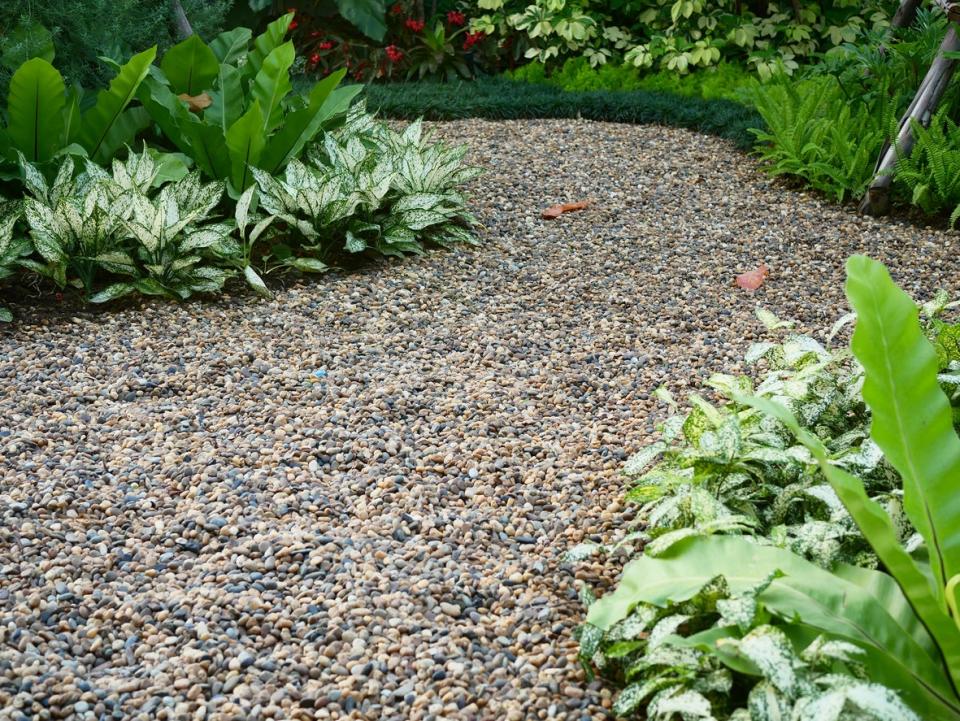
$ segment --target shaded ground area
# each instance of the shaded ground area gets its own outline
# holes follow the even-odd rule
[[[443,137],[472,143],[474,159],[489,170],[473,189],[486,246],[420,258],[286,288],[270,303],[243,296],[180,306],[160,302],[113,312],[30,315],[0,338],[0,718],[110,719],[603,719],[610,693],[585,684],[570,635],[582,616],[573,572],[593,583],[612,580],[616,567],[564,568],[561,552],[587,537],[611,539],[621,514],[618,469],[663,415],[650,394],[661,382],[683,391],[717,370],[735,371],[749,342],[762,334],[752,312],[758,303],[809,328],[824,328],[842,312],[842,264],[849,252],[866,251],[890,263],[895,276],[913,292],[958,287],[955,235],[865,219],[778,186],[723,142],[684,131],[570,121],[461,122],[437,126]],[[762,261],[773,271],[764,288],[752,295],[733,287],[732,276]],[[596,206],[550,223],[539,219],[539,210],[558,201],[586,199]]]

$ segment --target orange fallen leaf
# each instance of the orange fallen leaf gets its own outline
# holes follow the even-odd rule
[[[553,205],[542,212],[541,217],[550,220],[558,218],[561,214],[569,212],[578,211],[587,208],[592,202],[588,200],[582,201],[565,203]]]
[[[202,93],[196,96],[192,96],[184,93],[178,95],[178,98],[186,102],[191,112],[199,112],[211,106],[212,104],[212,97],[206,93]]]
[[[745,272],[736,276],[735,283],[738,287],[752,291],[758,289],[763,283],[769,273],[769,269],[765,263],[761,263],[757,269]]]

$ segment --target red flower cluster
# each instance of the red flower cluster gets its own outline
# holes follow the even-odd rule
[[[328,50],[333,48],[335,44],[333,41],[328,40],[321,43],[317,46],[319,50]]]
[[[449,11],[446,16],[449,23],[454,26],[463,26],[466,22],[466,17],[464,13],[457,11]]]
[[[288,28],[290,32],[294,30],[298,27],[298,22],[295,17],[290,21]],[[287,13],[293,13],[295,16],[298,11],[298,9],[294,7],[290,8],[287,8]]]
[[[312,65],[316,65],[320,62],[321,58],[320,54],[315,53],[310,56],[309,60]]]
[[[419,33],[423,30],[425,25],[424,21],[410,18],[405,21],[405,26],[410,30],[415,33]]]
[[[404,58],[404,53],[395,45],[390,45],[385,48],[385,52],[388,58],[391,62],[396,63],[400,62]]]
[[[393,15],[402,15],[405,11],[405,10],[402,4],[398,2],[391,7],[390,12]]]
[[[467,32],[463,46],[463,50],[468,51],[475,45],[483,40],[486,36],[483,31]]]

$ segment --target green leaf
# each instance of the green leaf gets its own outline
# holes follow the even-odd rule
[[[170,82],[173,92],[195,96],[212,87],[213,80],[217,77],[220,63],[214,51],[202,41],[198,35],[193,34],[167,51],[161,60],[160,67]]]
[[[283,169],[290,159],[298,157],[306,144],[315,137],[327,120],[346,111],[353,98],[361,90],[363,86],[336,87],[345,75],[347,69],[342,69],[333,73],[314,85],[309,95],[307,107],[292,113],[285,118],[283,125],[270,139],[265,147],[261,161],[261,167],[269,172],[274,174]]]
[[[136,289],[134,285],[129,283],[116,283],[91,296],[89,300],[93,303],[104,303],[119,298],[135,291]]]
[[[300,257],[298,258],[291,258],[285,262],[286,264],[304,272],[308,272],[321,273],[329,270],[329,266],[314,258]]]
[[[11,312],[7,308],[0,306],[0,322],[12,322],[13,316]]]
[[[246,63],[241,66],[241,70],[247,78],[252,78],[259,72],[265,59],[271,52],[282,44],[290,24],[293,20],[295,13],[287,13],[268,24],[266,30],[254,40],[254,47],[248,54]]]
[[[269,299],[273,297],[272,293],[267,287],[262,279],[251,266],[247,265],[244,269],[244,276],[250,286],[257,294]]]
[[[252,32],[249,28],[239,27],[220,33],[209,45],[219,63],[234,64],[246,51],[252,37]]]
[[[243,114],[245,99],[242,86],[240,71],[228,64],[221,64],[218,71],[218,89],[210,93],[213,102],[211,106],[204,111],[204,121],[219,126],[224,134],[231,125]]]
[[[226,145],[229,153],[231,165],[230,178],[234,191],[239,193],[246,189],[252,181],[251,167],[257,165],[265,143],[263,132],[263,116],[260,106],[259,101],[255,100],[249,110],[231,126],[226,135]]]
[[[364,34],[377,42],[382,41],[387,31],[386,18],[386,10],[384,0],[335,0],[341,15],[355,26]]]
[[[78,140],[87,151],[90,157],[98,162],[103,163],[111,158],[104,150],[110,147],[119,147],[132,141],[133,137],[125,137],[124,131],[128,131],[131,125],[121,125],[121,115],[135,96],[140,85],[146,76],[156,55],[156,45],[132,57],[120,70],[111,82],[108,89],[102,91],[98,94],[96,104],[82,115]]]
[[[942,590],[950,579],[960,574],[960,494],[956,491],[960,476],[960,441],[953,427],[951,407],[937,380],[938,366],[935,350],[924,335],[918,321],[918,308],[912,299],[895,285],[883,265],[864,256],[852,256],[847,263],[848,278],[845,290],[858,318],[851,345],[855,355],[865,369],[863,396],[872,413],[871,436],[903,478],[904,508],[911,521],[925,539],[936,582]]]
[[[9,119],[7,132],[14,147],[22,152],[29,162],[43,162],[50,159],[56,151],[62,148],[64,129],[65,86],[62,76],[49,62],[41,58],[35,58],[23,64],[14,74],[10,81],[8,104]]]
[[[276,48],[265,58],[261,68],[254,78],[250,91],[251,97],[259,102],[264,118],[263,134],[266,135],[280,124],[283,118],[281,102],[292,89],[289,77],[289,70],[295,60],[295,50],[292,42],[288,41]]]

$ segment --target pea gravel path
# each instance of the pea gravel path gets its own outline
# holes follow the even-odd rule
[[[913,291],[957,282],[956,246],[950,234],[862,218],[772,182],[722,141],[682,131],[569,121],[493,123],[467,120],[437,127],[444,137],[468,142],[488,172],[473,190],[487,245],[289,287],[268,303],[237,294],[216,303],[164,304],[102,313],[30,314],[0,337],[0,719],[568,719],[605,719],[610,693],[584,683],[570,636],[580,617],[573,573],[595,583],[614,579],[615,567],[563,568],[558,555],[587,536],[610,539],[620,516],[618,467],[643,441],[660,413],[649,392],[664,381],[681,390],[717,370],[735,370],[746,346],[760,331],[751,313],[758,302],[813,329],[826,326],[840,313],[842,264],[847,253],[865,250],[888,261]],[[732,276],[763,260],[773,269],[766,286],[754,295],[732,288]],[[595,207],[550,223],[537,217],[544,205],[594,198]]]

